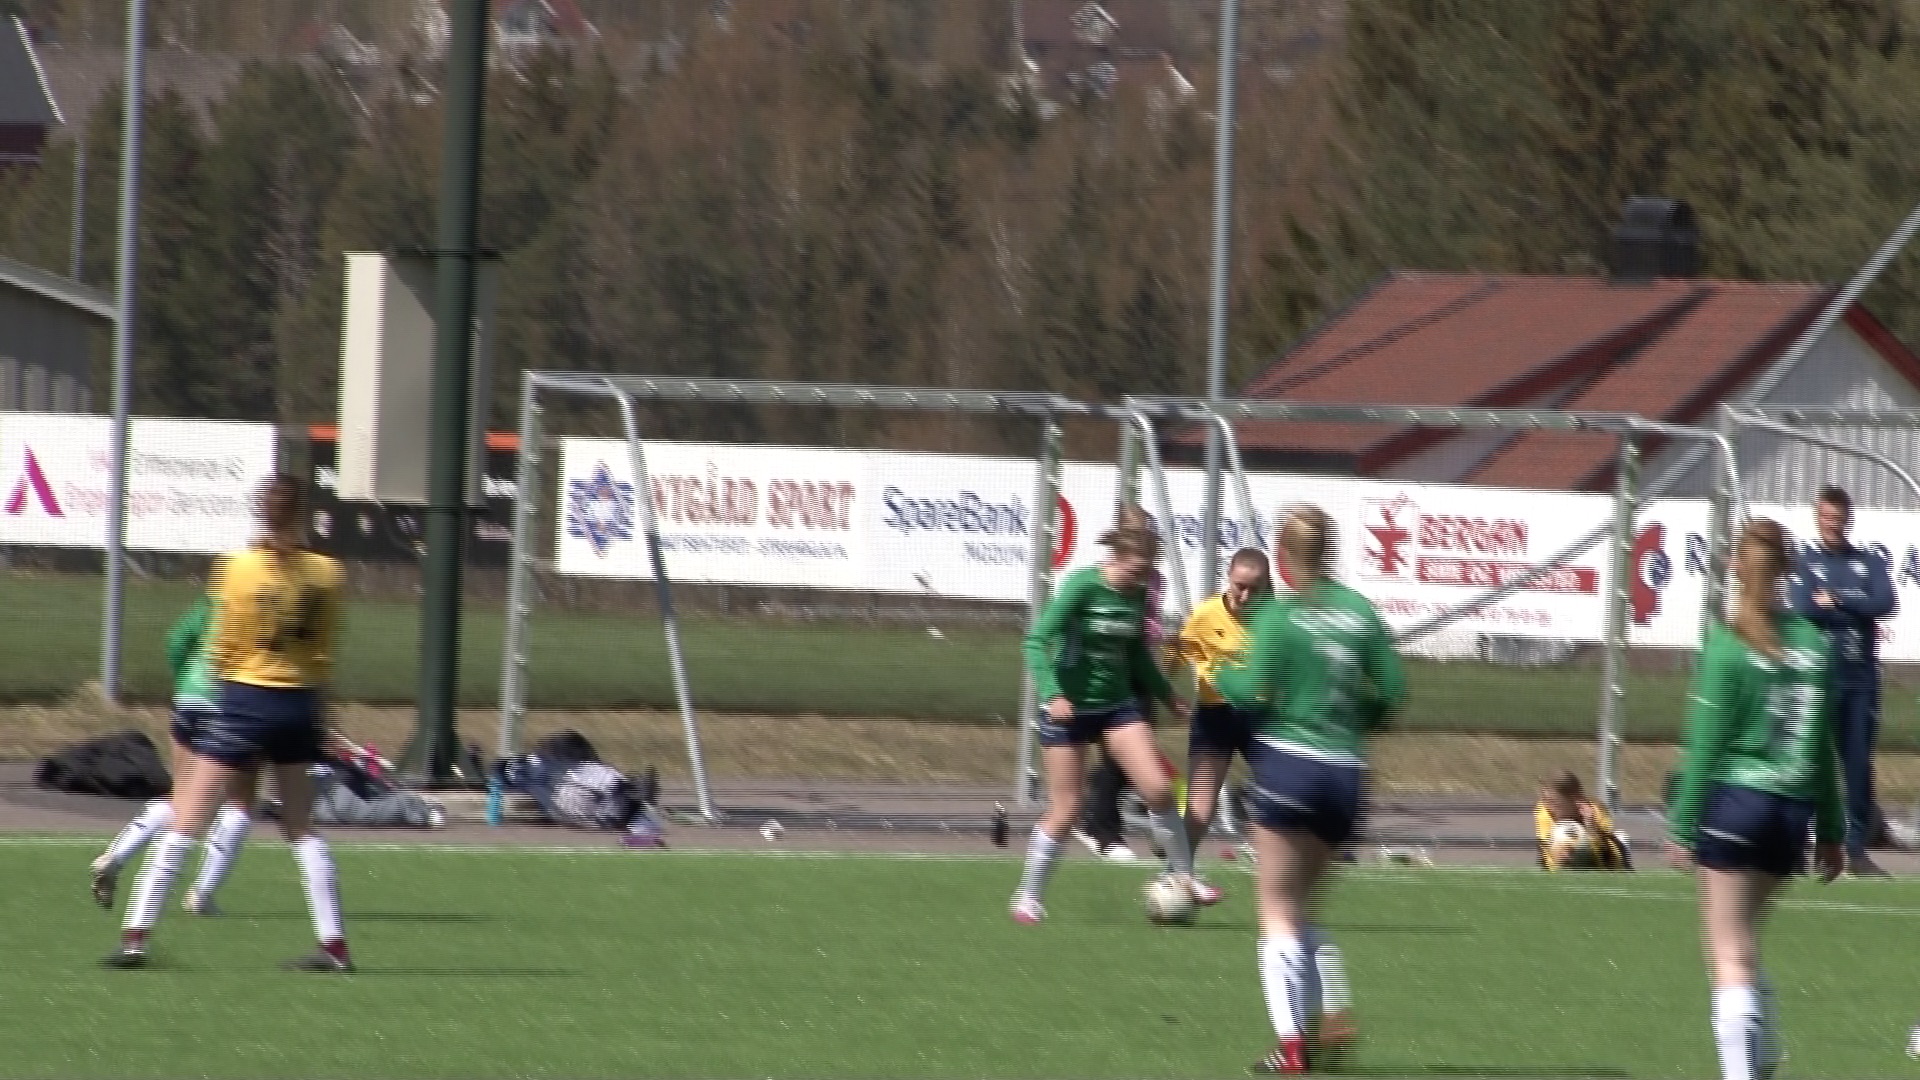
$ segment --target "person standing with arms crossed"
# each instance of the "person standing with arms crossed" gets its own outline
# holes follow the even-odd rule
[[[1838,487],[1823,488],[1815,508],[1819,543],[1803,548],[1791,585],[1792,608],[1824,632],[1833,656],[1831,691],[1847,802],[1846,869],[1850,875],[1865,877],[1889,876],[1865,853],[1879,823],[1874,793],[1873,757],[1880,723],[1880,679],[1877,656],[1878,621],[1894,612],[1896,601],[1887,560],[1872,549],[1857,547],[1848,539],[1854,513],[1850,496]]]

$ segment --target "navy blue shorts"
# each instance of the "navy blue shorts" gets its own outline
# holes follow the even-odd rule
[[[172,740],[178,746],[191,750],[193,743],[194,733],[208,721],[218,717],[218,710],[196,707],[184,707],[176,705],[173,710],[169,728]]]
[[[1137,701],[1129,701],[1119,705],[1097,710],[1077,710],[1072,720],[1064,723],[1057,721],[1043,709],[1039,715],[1038,738],[1040,745],[1048,747],[1098,743],[1108,731],[1119,729],[1135,723],[1145,723],[1145,717]]]
[[[1695,850],[1696,861],[1703,867],[1725,871],[1753,870],[1782,877],[1804,872],[1815,810],[1812,803],[1730,784],[1718,784],[1708,793],[1701,815]]]
[[[264,764],[309,764],[321,760],[322,737],[318,694],[312,689],[258,687],[242,683],[221,682],[221,712],[206,718],[193,734],[191,748],[195,754],[234,768],[248,768]]]
[[[1258,715],[1225,703],[1209,703],[1196,706],[1193,711],[1189,739],[1189,756],[1198,753],[1239,754],[1249,756]]]
[[[1357,832],[1366,770],[1360,765],[1338,764],[1275,748],[1255,739],[1247,751],[1253,779],[1248,788],[1250,817],[1260,826],[1277,831],[1305,830],[1336,849],[1351,840]]]

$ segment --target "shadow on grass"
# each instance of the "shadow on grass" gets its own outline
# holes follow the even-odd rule
[[[1422,1065],[1418,1068],[1341,1068],[1341,1076],[1375,1076],[1379,1078],[1417,1076],[1498,1076],[1502,1078],[1522,1078],[1526,1076],[1540,1076],[1557,1080],[1624,1080],[1633,1074],[1614,1068],[1515,1068],[1502,1065]]]
[[[494,916],[475,913],[448,912],[356,912],[343,912],[343,919],[349,926],[356,922],[397,923],[480,923],[496,921]],[[311,917],[304,911],[252,911],[227,909],[222,912],[221,918],[229,920],[270,921],[306,921]]]
[[[588,977],[586,972],[574,969],[554,968],[399,966],[359,966],[354,973],[345,978],[413,977],[506,978],[544,978],[567,979]]]

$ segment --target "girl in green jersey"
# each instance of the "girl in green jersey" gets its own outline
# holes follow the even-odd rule
[[[1246,661],[1219,667],[1214,685],[1232,705],[1258,714],[1246,756],[1252,773],[1249,804],[1257,856],[1260,976],[1277,1040],[1274,1050],[1254,1066],[1257,1072],[1293,1073],[1338,1062],[1354,1040],[1350,998],[1337,949],[1313,923],[1319,896],[1336,852],[1355,835],[1365,783],[1364,740],[1405,701],[1404,677],[1385,625],[1366,598],[1329,577],[1335,538],[1330,518],[1316,506],[1294,508],[1282,526],[1279,545],[1283,577],[1294,592],[1264,604],[1252,617]]]
[[[1100,538],[1110,553],[1100,565],[1068,573],[1025,641],[1025,655],[1042,707],[1037,726],[1049,796],[1048,807],[1032,834],[1023,876],[1009,906],[1013,919],[1029,925],[1045,919],[1041,897],[1062,843],[1079,817],[1088,747],[1102,742],[1148,807],[1156,828],[1166,837],[1171,869],[1203,903],[1218,900],[1217,892],[1197,886],[1192,875],[1192,854],[1167,774],[1138,700],[1142,691],[1171,706],[1176,714],[1186,713],[1145,642],[1144,627],[1147,577],[1160,553],[1159,537],[1149,529],[1121,526]]]
[[[1779,1059],[1772,1018],[1771,994],[1760,965],[1758,931],[1770,900],[1787,877],[1803,869],[1810,826],[1816,835],[1815,860],[1821,878],[1829,882],[1841,871],[1844,824],[1833,724],[1827,693],[1830,659],[1826,640],[1817,626],[1780,606],[1780,582],[1790,565],[1785,532],[1776,522],[1755,518],[1743,530],[1734,556],[1738,596],[1729,625],[1713,627],[1690,701],[1681,774],[1669,813],[1670,854],[1678,866],[1697,865],[1713,998],[1713,1025],[1724,1080],[1763,1080],[1773,1074]]]

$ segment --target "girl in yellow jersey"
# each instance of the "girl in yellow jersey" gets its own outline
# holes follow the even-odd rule
[[[140,967],[147,962],[147,940],[185,856],[207,824],[236,772],[271,765],[283,803],[282,826],[300,870],[321,949],[286,966],[297,970],[348,971],[352,968],[341,924],[334,867],[324,841],[311,830],[312,785],[307,768],[321,758],[323,738],[321,692],[331,679],[343,573],[337,561],[302,548],[303,518],[297,481],[282,475],[268,485],[259,502],[266,536],[257,545],[228,557],[216,567],[211,592],[214,607],[211,658],[219,684],[219,712],[194,730],[191,742],[192,765],[174,794],[175,822],[152,849],[130,896],[120,950],[107,961],[114,967]]]
[[[1243,658],[1248,643],[1244,620],[1251,614],[1252,606],[1273,596],[1269,561],[1265,553],[1253,547],[1236,551],[1228,567],[1226,589],[1195,608],[1182,627],[1176,640],[1179,655],[1195,672],[1198,694],[1192,717],[1189,742],[1186,822],[1190,843],[1197,849],[1213,822],[1218,796],[1235,753],[1246,755],[1258,716],[1227,703],[1212,684],[1218,665]]]

